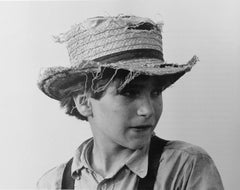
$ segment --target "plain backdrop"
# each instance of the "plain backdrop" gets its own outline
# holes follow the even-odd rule
[[[239,160],[240,94],[240,4],[237,0],[145,0],[91,1],[67,2],[0,2],[0,132],[0,189],[11,188],[35,188],[36,182],[43,173],[55,166],[66,161],[73,155],[76,148],[86,139],[92,135],[87,123],[65,115],[64,111],[59,107],[59,103],[43,94],[36,86],[40,68],[58,65],[67,66],[69,62],[67,51],[64,45],[54,43],[52,36],[66,31],[73,25],[80,22],[89,17],[100,15],[117,15],[121,13],[150,17],[158,21],[164,21],[163,34],[164,56],[166,61],[182,64],[186,63],[194,54],[198,55],[200,62],[187,74],[174,85],[163,93],[164,111],[156,130],[157,134],[162,138],[183,140],[202,147],[210,154],[218,168],[226,189],[236,189],[239,185],[239,175],[240,167]]]

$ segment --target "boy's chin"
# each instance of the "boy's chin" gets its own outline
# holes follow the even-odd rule
[[[129,149],[134,150],[140,149],[146,146],[150,143],[150,140],[151,138],[147,139],[137,139],[131,142],[128,147]]]

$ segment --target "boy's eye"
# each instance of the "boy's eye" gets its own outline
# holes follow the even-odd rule
[[[135,89],[124,89],[117,94],[119,94],[126,97],[133,98],[138,96],[138,94],[139,96],[141,92],[139,90]],[[162,89],[155,89],[151,91],[151,96],[156,97],[160,95],[161,95],[162,91]]]
[[[162,89],[156,89],[152,91],[152,95],[154,96],[158,96],[161,95],[162,91]]]
[[[135,97],[140,93],[136,90],[132,89],[124,89],[126,90],[121,90],[123,91],[119,92],[120,95],[125,96],[131,98]]]

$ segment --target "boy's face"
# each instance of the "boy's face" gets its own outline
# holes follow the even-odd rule
[[[96,142],[105,143],[106,146],[119,146],[131,149],[135,149],[140,148],[149,143],[152,135],[152,133],[157,124],[162,112],[162,101],[161,86],[157,86],[156,80],[152,77],[146,78],[137,78],[132,81],[122,90],[118,93],[117,87],[118,81],[112,82],[101,99],[97,100],[90,97],[90,101],[92,108],[92,115],[88,119],[91,126],[94,138]]]

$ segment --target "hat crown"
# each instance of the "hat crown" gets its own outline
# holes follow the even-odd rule
[[[136,24],[137,25],[141,23],[151,23],[152,25],[156,25],[161,31],[161,24],[156,24],[155,22],[148,18],[145,18],[132,15],[121,15],[113,17],[109,16],[107,17],[101,16],[89,18],[82,23],[81,26],[82,26],[87,30],[91,29],[104,30],[106,29],[106,27],[112,28],[113,27],[123,27]]]
[[[162,46],[162,23],[156,23],[150,19],[128,15],[120,15],[115,17],[98,17],[90,18],[85,21],[74,26],[68,31],[59,35],[55,38],[57,42],[66,44],[69,54],[71,67],[50,67],[45,69],[40,75],[38,85],[41,90],[48,96],[57,100],[67,97],[71,94],[74,86],[74,92],[78,91],[84,95],[88,79],[88,73],[97,78],[101,78],[103,72],[106,68],[110,68],[116,71],[120,69],[130,71],[121,87],[123,87],[139,74],[155,76],[162,76],[167,77],[165,88],[177,81],[184,73],[189,72],[198,59],[195,55],[186,65],[181,65],[165,63],[163,59]],[[105,89],[101,87],[100,90]]]
[[[109,16],[106,17],[102,16],[90,18],[72,27],[68,32],[61,34],[56,38],[58,42],[62,43],[66,43],[70,59],[71,66],[79,65],[82,60],[96,60],[102,57],[107,56],[121,52],[132,50],[145,50],[143,49],[158,51],[162,56],[162,38],[161,31],[162,23],[156,23],[150,19],[146,18],[129,15],[121,15],[113,17]]]

